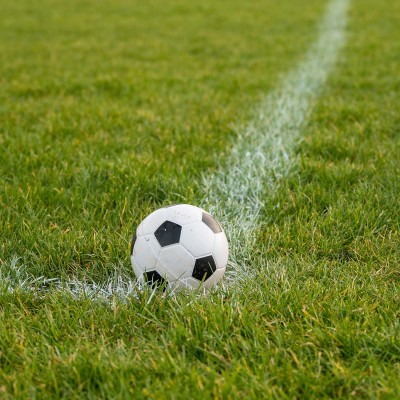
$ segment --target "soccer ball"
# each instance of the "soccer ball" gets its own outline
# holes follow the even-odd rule
[[[221,279],[225,271],[228,260],[228,241],[219,223],[208,213],[202,209],[191,205],[181,204],[158,209],[145,218],[138,227],[132,241],[131,252],[131,260],[134,271],[140,283],[150,283],[152,287],[159,286],[170,289],[175,289],[185,287],[194,289],[200,286],[209,289]]]

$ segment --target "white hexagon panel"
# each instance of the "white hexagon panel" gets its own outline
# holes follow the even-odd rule
[[[170,221],[174,223],[178,224],[182,226],[189,223],[198,222],[202,220],[202,214],[203,210],[197,207],[190,205],[184,204],[179,205],[173,205],[165,208],[165,218]]]
[[[226,236],[224,232],[220,232],[220,233],[215,234],[215,241],[213,251],[214,258],[218,269],[225,269],[228,262],[228,242]]]
[[[212,253],[214,249],[215,235],[212,231],[206,224],[201,221],[182,226],[182,230],[180,242],[193,256],[198,257]]]
[[[153,235],[147,235],[136,238],[132,246],[131,258],[134,271],[137,276],[140,276],[144,271],[148,271],[156,269],[158,259],[161,248]]]
[[[168,281],[174,281],[191,276],[192,274],[195,263],[195,259],[182,245],[178,244],[176,245],[164,248],[160,252],[157,264],[157,268],[164,277],[165,274]]]

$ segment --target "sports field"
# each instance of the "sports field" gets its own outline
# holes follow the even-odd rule
[[[171,1],[0,0],[0,399],[90,398],[125,399],[312,399],[335,398],[400,399],[400,2],[396,0],[289,0]],[[169,296],[159,291],[137,290],[128,247],[137,225],[147,214],[164,205],[186,203],[204,207],[222,222],[230,243],[231,257],[223,283],[205,297],[188,292]]]

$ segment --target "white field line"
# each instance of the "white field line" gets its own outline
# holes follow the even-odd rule
[[[329,3],[326,13],[320,23],[318,40],[312,45],[304,59],[297,68],[285,76],[279,88],[270,94],[259,107],[257,116],[241,133],[236,144],[233,148],[227,167],[221,169],[210,179],[205,181],[209,193],[203,206],[220,220],[226,231],[231,247],[231,263],[241,271],[245,268],[256,238],[255,234],[261,209],[265,208],[266,200],[272,197],[280,180],[287,175],[293,165],[294,160],[293,153],[303,127],[329,75],[336,63],[340,51],[345,42],[345,29],[347,22],[347,14],[348,0],[334,0]]]
[[[271,93],[259,107],[256,117],[240,134],[225,167],[216,172],[212,177],[204,180],[207,195],[201,205],[221,221],[226,231],[231,247],[231,265],[235,266],[233,273],[245,269],[251,253],[247,249],[252,249],[256,238],[255,234],[261,209],[265,206],[265,199],[276,191],[277,183],[289,172],[294,160],[293,152],[302,128],[310,113],[329,74],[335,66],[339,53],[345,41],[345,29],[347,21],[347,8],[349,0],[331,0],[320,23],[318,38],[297,68],[284,77],[278,89]],[[123,268],[116,267],[115,273],[106,282],[100,283],[80,281],[76,279],[65,281],[58,279],[32,278],[18,262],[15,258],[0,269],[0,286],[10,292],[18,290],[35,291],[49,287],[78,297],[83,296],[99,300],[122,299],[134,294],[137,290],[137,284],[121,272]]]

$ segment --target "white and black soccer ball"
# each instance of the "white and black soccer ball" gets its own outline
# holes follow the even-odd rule
[[[222,279],[228,260],[228,242],[226,236],[219,223],[208,213],[202,209],[191,205],[181,204],[158,209],[143,220],[138,227],[132,241],[131,254],[131,260],[134,271],[140,283],[148,282],[153,286],[160,285],[170,289],[185,287],[190,288],[197,288],[201,285],[208,289]]]

